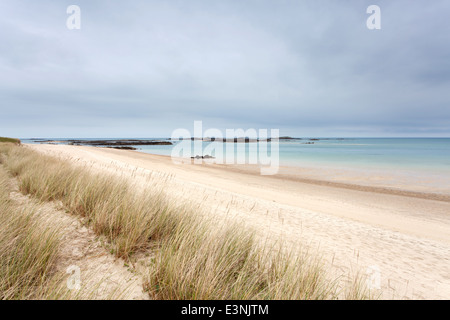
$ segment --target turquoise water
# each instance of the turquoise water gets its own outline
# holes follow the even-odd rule
[[[404,169],[450,173],[450,138],[347,138],[343,139],[325,138],[319,138],[313,141],[307,138],[300,140],[279,140],[279,163],[283,166],[327,166],[358,169],[393,169],[400,168]],[[245,153],[247,162],[250,156],[256,156],[258,149],[254,143],[233,143],[235,156],[238,151]],[[171,155],[173,146],[136,146],[140,152],[164,155]],[[228,143],[216,143],[222,147],[225,154]],[[202,141],[202,149],[206,148],[210,143]],[[24,143],[34,143],[30,140],[23,139]],[[213,156],[215,153],[205,152]],[[197,155],[192,150],[192,156]],[[67,139],[54,139],[58,140],[69,140]],[[311,142],[315,144],[305,144]],[[268,148],[270,152],[270,142]]]
[[[314,145],[299,145],[299,142],[285,142],[281,148],[280,157],[286,163],[295,165],[297,163],[331,164],[344,166],[371,167],[376,168],[395,167],[425,169],[429,169],[450,170],[450,139],[411,139],[385,138],[381,139],[367,138],[362,139],[328,140],[316,141]]]
[[[358,138],[336,139],[319,138],[318,142],[307,139],[299,140],[279,140],[279,153],[280,165],[293,166],[328,166],[348,168],[371,168],[376,169],[397,168],[440,171],[450,172],[450,138]],[[165,155],[171,155],[173,146],[142,146],[140,151],[150,153]],[[245,153],[247,157],[253,152],[251,144],[235,143],[235,155],[238,149]],[[203,141],[203,149],[210,143]],[[226,144],[222,144],[226,153]],[[305,144],[308,142],[314,142],[314,144]],[[270,152],[270,142],[268,148]]]

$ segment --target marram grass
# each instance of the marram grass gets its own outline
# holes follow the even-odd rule
[[[0,143],[9,143],[20,144],[21,142],[20,140],[16,138],[0,137]]]
[[[42,218],[38,206],[26,203],[20,203],[10,198],[11,187],[11,178],[1,164],[4,159],[5,154],[0,154],[0,296],[0,300],[73,299],[126,299],[128,288],[120,288],[116,286],[108,289],[106,293],[101,289],[104,284],[103,280],[93,280],[87,283],[88,279],[93,278],[93,274],[87,272],[82,276],[86,280],[81,283],[81,288],[77,290],[70,290],[67,285],[68,274],[57,270],[62,234],[59,225],[49,225],[47,220]],[[0,150],[5,151],[4,146],[0,145]]]

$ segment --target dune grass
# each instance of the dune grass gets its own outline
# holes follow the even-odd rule
[[[260,300],[273,299],[283,300],[290,299],[330,299],[334,297],[335,287],[325,280],[320,261],[311,259],[305,255],[289,255],[277,246],[261,248],[255,241],[254,235],[236,226],[219,230],[210,231],[210,223],[196,225],[190,224],[181,225],[172,238],[164,240],[157,254],[155,265],[148,277],[146,285],[159,299],[244,300],[256,299]]]
[[[10,181],[11,177],[1,164],[5,157],[0,153],[0,300],[49,300],[108,299],[117,300],[126,298],[129,287],[109,286],[105,289],[104,279],[98,279],[92,272],[83,272],[83,280],[79,289],[71,290],[67,285],[68,274],[62,271],[58,271],[57,264],[60,258],[60,249],[63,233],[59,224],[48,224],[48,219],[43,218],[38,206],[30,204],[23,204],[11,199],[10,194],[12,188]]]
[[[43,201],[60,200],[69,212],[85,217],[97,234],[106,236],[116,256],[129,260],[136,252],[146,252],[152,254],[152,262],[146,272],[145,288],[155,299],[335,299],[338,294],[335,283],[328,280],[319,260],[300,252],[288,252],[280,247],[263,246],[255,240],[254,233],[239,226],[219,227],[215,222],[203,217],[188,205],[168,196],[159,189],[135,186],[127,179],[113,175],[93,173],[88,168],[73,166],[70,162],[43,155],[26,148],[12,145],[0,145],[1,160],[12,175],[18,177],[21,191],[34,196]],[[345,295],[355,299],[367,298],[366,291],[359,283]]]
[[[170,209],[161,192],[146,192],[138,190],[124,180],[112,175],[93,174],[84,168],[74,167],[67,162],[50,157],[40,155],[28,149],[19,147],[4,146],[0,148],[6,160],[5,165],[12,175],[19,177],[19,188],[23,193],[32,195],[43,201],[61,200],[69,212],[86,218],[96,233],[105,236],[113,246],[114,253],[119,257],[127,259],[131,254],[148,246],[149,240],[161,238],[170,233],[182,214],[182,209],[178,210]]]
[[[18,208],[9,198],[9,192],[8,177],[5,171],[0,167],[0,224],[1,228],[0,237],[0,299],[26,299],[35,298],[38,291],[52,280],[52,271],[56,261],[59,244],[59,237],[56,229],[44,225],[37,219],[35,211],[31,208]]]
[[[0,143],[8,143],[21,144],[21,143],[20,139],[15,138],[1,137],[0,138]]]

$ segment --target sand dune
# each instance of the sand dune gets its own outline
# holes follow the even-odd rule
[[[284,171],[279,176],[260,176],[255,168],[243,166],[235,167],[204,164],[200,165],[175,165],[169,157],[145,154],[139,152],[88,147],[53,145],[27,145],[40,152],[72,159],[74,163],[89,166],[98,171],[103,170],[121,175],[127,175],[145,184],[150,173],[170,176],[166,191],[176,197],[190,201],[216,217],[219,223],[238,221],[259,231],[262,237],[281,238],[292,246],[302,245],[320,253],[328,264],[329,270],[336,275],[346,275],[357,272],[368,272],[373,289],[387,299],[450,299],[450,203],[446,194],[429,193],[409,187],[391,189],[377,185],[363,185],[313,180],[307,173],[303,179],[300,175],[292,176]],[[380,279],[380,290],[376,289]]]

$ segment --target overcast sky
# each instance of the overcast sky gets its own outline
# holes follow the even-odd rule
[[[176,127],[192,130],[194,120],[203,120],[203,128],[279,128],[281,135],[304,136],[450,136],[450,1],[375,0],[367,1],[238,0],[130,1],[41,1],[0,0],[0,136],[29,137],[168,137]],[[66,7],[76,3],[81,9],[81,30],[68,30]],[[381,9],[381,30],[368,30],[366,7],[376,3]]]

